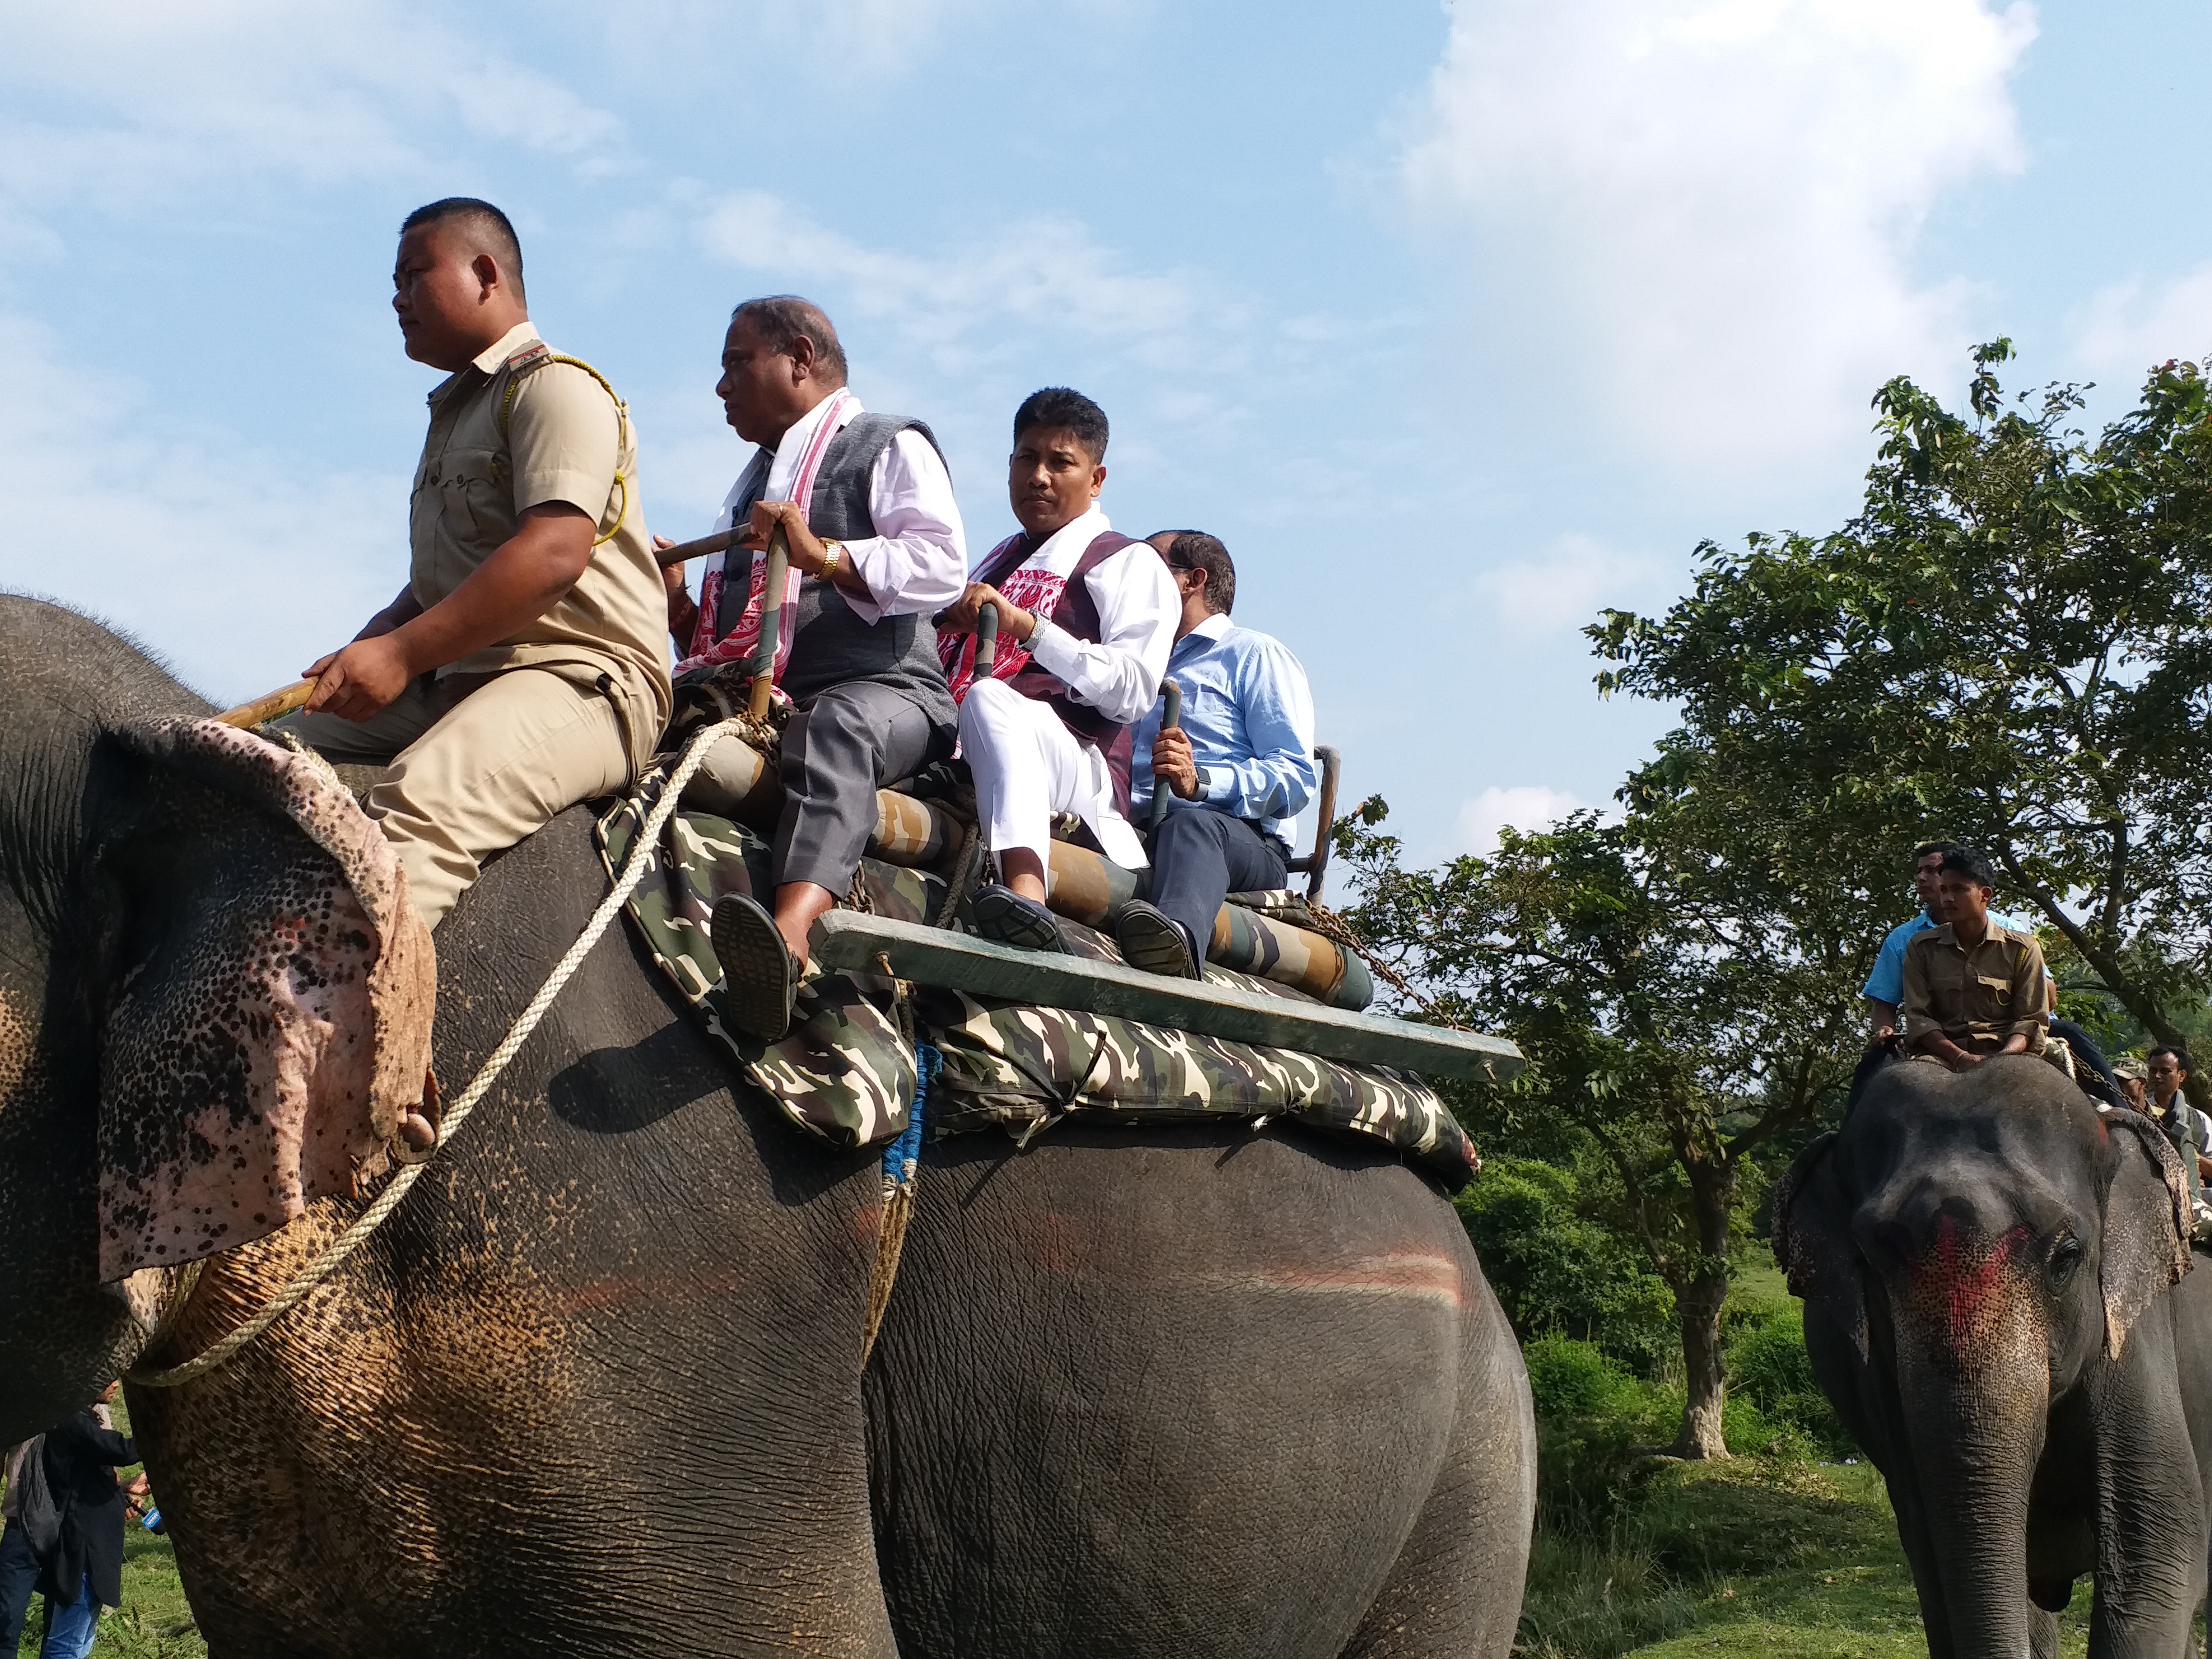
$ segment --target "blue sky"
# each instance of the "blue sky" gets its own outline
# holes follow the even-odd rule
[[[2149,362],[2212,350],[2212,240],[2193,139],[2212,15],[2175,0],[1990,7],[1975,0],[1482,0],[1364,6],[896,0],[501,6],[377,1],[29,6],[8,3],[0,94],[0,586],[54,595],[129,627],[218,701],[267,690],[350,632],[404,580],[405,495],[433,374],[404,359],[387,302],[395,225],[420,201],[459,192],[499,200],[522,231],[533,315],[551,341],[601,367],[632,403],[652,527],[700,534],[743,458],[710,393],[722,321],[750,294],[802,291],[838,319],[864,402],[929,419],[945,444],[976,550],[1010,530],[1002,469],[1012,407],[1042,383],[1085,388],[1114,419],[1106,505],[1122,529],[1212,528],[1239,560],[1239,619],[1291,642],[1314,678],[1322,738],[1346,750],[1352,797],[1379,790],[1420,856],[1481,848],[1494,826],[1605,800],[1664,722],[1663,710],[1596,700],[1581,627],[1601,605],[1658,607],[1686,582],[1698,538],[1835,525],[1856,501],[1873,389],[1901,371],[1956,394],[1970,343],[2006,331],[2022,347],[2021,377],[2095,380],[2099,414],[2117,412]]]

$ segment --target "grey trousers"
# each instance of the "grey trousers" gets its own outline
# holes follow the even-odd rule
[[[953,751],[954,732],[933,724],[921,707],[902,692],[867,682],[852,682],[829,687],[793,715],[782,735],[781,771],[786,798],[775,838],[775,883],[811,882],[842,896],[847,892],[878,822],[877,788],[909,776]]]

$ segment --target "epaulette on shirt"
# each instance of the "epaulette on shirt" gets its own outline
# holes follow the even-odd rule
[[[530,343],[506,360],[505,366],[510,372],[519,374],[528,368],[536,367],[540,360],[549,358],[553,355],[550,347],[542,340],[536,340]]]

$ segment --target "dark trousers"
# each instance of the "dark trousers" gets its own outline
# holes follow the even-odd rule
[[[780,768],[786,798],[775,841],[775,882],[812,882],[841,896],[847,893],[878,821],[877,788],[908,777],[952,752],[953,732],[934,725],[919,705],[902,692],[865,681],[831,685],[793,715],[783,733]]]
[[[0,1655],[13,1659],[19,1644],[40,1569],[29,1547],[27,1532],[19,1521],[9,1519],[0,1537]]]
[[[1215,918],[1228,892],[1280,889],[1288,879],[1285,861],[1279,844],[1261,836],[1250,822],[1204,808],[1170,808],[1152,842],[1150,902],[1182,926],[1194,943],[1195,957],[1202,963],[1212,938]]]

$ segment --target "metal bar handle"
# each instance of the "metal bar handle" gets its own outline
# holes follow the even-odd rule
[[[1161,731],[1179,729],[1182,698],[1179,685],[1170,678],[1163,683],[1164,706]],[[1156,833],[1164,821],[1168,809],[1167,803],[1170,791],[1155,765],[1152,773],[1152,793],[1151,805],[1150,828]]]

